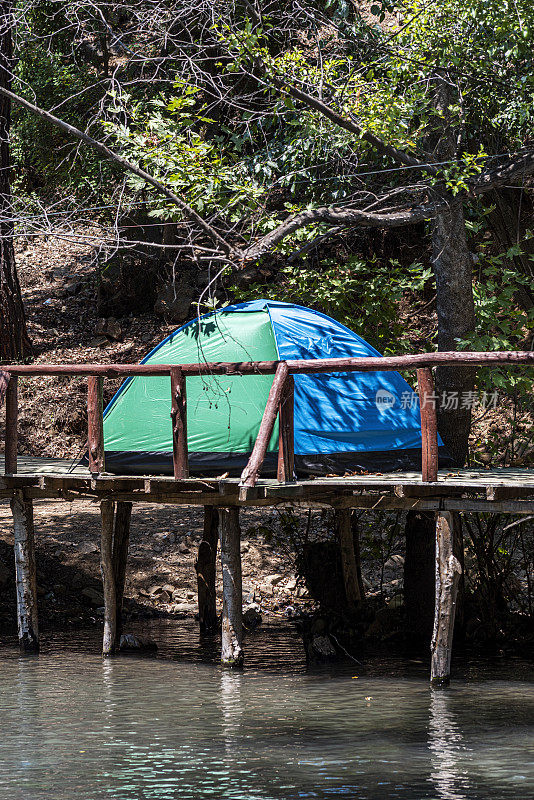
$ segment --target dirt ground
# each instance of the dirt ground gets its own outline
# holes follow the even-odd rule
[[[43,627],[79,626],[98,621],[103,603],[99,556],[100,534],[100,512],[97,503],[75,501],[71,504],[52,501],[35,501],[34,509],[40,621]],[[194,565],[203,527],[203,509],[142,504],[133,507],[125,594],[127,613],[134,616],[173,615],[193,615],[196,611],[196,574]],[[242,511],[242,558],[244,603],[257,602],[264,614],[284,618],[311,603],[303,587],[297,586],[291,561],[286,554],[266,545],[262,529],[267,516],[264,510],[247,509]],[[11,512],[8,503],[0,503],[0,631],[12,633],[15,625],[15,602]],[[221,598],[221,572],[217,574],[218,594]]]

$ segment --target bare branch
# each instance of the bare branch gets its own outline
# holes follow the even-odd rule
[[[0,86],[0,93],[26,108],[35,115],[43,119],[89,145],[107,159],[113,161],[144,180],[168,198],[192,221],[198,225],[207,235],[229,258],[238,261],[241,255],[239,251],[231,245],[208,223],[190,206],[181,198],[169,189],[152,175],[116,153],[102,143],[80,130],[5,88]]]

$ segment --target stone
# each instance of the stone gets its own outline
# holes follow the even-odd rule
[[[196,610],[196,605],[191,603],[184,602],[177,603],[170,608],[173,613],[180,613],[185,614],[194,613]]]
[[[190,313],[190,307],[195,295],[192,288],[183,284],[180,285],[169,283],[158,292],[156,302],[154,308],[155,313],[164,317],[169,322],[181,323],[189,319]]]
[[[309,594],[306,588],[307,587],[298,586],[295,591],[295,596],[301,599],[309,599]]]
[[[390,599],[388,603],[388,608],[396,609],[401,608],[404,604],[404,598],[402,594],[398,593],[398,594],[393,595]]]
[[[187,554],[191,551],[190,550],[186,543],[182,542],[178,547],[178,551],[183,554]]]
[[[98,547],[95,543],[89,542],[82,542],[75,546],[78,552],[83,555],[98,552]]]
[[[272,586],[276,586],[283,580],[283,576],[280,574],[275,574],[267,576],[266,575],[265,581]]]
[[[389,568],[402,567],[404,564],[404,557],[399,554],[395,554],[386,561],[384,567]]]
[[[71,580],[71,587],[77,590],[82,589],[85,583],[84,577],[82,573],[77,572],[73,576]]]
[[[83,597],[85,597],[94,608],[98,608],[104,604],[104,597],[102,592],[95,589],[91,587],[85,587],[81,593]]]
[[[248,630],[252,630],[259,626],[262,622],[262,616],[260,606],[256,603],[250,603],[243,611],[243,624]]]
[[[291,578],[286,585],[286,587],[289,591],[294,592],[297,587],[297,583],[296,578]]]
[[[157,651],[157,644],[152,640],[138,637],[131,633],[129,634],[122,634],[120,640],[119,647],[120,651],[124,652]]]
[[[191,591],[187,591],[186,594],[186,598],[191,601],[196,600],[196,596],[195,592]]]
[[[328,636],[326,635],[317,635],[313,637],[311,644],[314,655],[320,659],[329,660],[337,657],[336,651]]]

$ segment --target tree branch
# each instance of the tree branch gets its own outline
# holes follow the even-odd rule
[[[534,173],[534,150],[525,150],[508,159],[496,168],[484,170],[475,182],[471,183],[469,195],[478,195],[499,187],[524,176]]]
[[[245,263],[257,259],[271,250],[285,238],[301,228],[313,224],[325,223],[336,226],[356,226],[364,228],[374,227],[391,228],[414,224],[430,219],[440,210],[447,205],[443,203],[429,203],[388,213],[371,213],[353,209],[344,209],[332,207],[322,207],[305,211],[291,216],[277,227],[248,248],[244,253]]]
[[[32,113],[87,144],[97,151],[107,159],[113,161],[144,180],[155,188],[169,199],[217,245],[230,259],[238,261],[242,258],[242,254],[230,244],[186,202],[154,177],[133,163],[119,155],[102,143],[97,141],[86,133],[71,125],[5,88],[0,86],[0,93],[26,108]]]

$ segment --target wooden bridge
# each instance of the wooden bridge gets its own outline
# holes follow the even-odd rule
[[[438,470],[438,445],[435,403],[426,400],[434,397],[433,366],[534,366],[534,352],[456,352],[373,358],[354,358],[271,362],[207,363],[172,365],[7,365],[0,368],[0,406],[5,399],[6,423],[5,453],[0,480],[0,497],[11,501],[14,523],[19,641],[25,652],[39,649],[33,523],[33,500],[46,499],[99,501],[102,519],[101,560],[105,603],[103,653],[106,657],[116,651],[121,629],[121,615],[132,504],[140,502],[203,506],[205,510],[204,537],[198,553],[200,623],[211,626],[215,619],[215,556],[218,542],[213,509],[219,508],[221,560],[223,578],[222,663],[228,666],[242,666],[242,606],[239,508],[250,506],[296,506],[306,508],[335,508],[341,516],[343,567],[347,594],[358,600],[354,579],[354,553],[350,529],[350,508],[374,510],[414,509],[436,512],[436,601],[431,678],[436,683],[446,682],[449,678],[456,595],[461,568],[453,553],[454,511],[534,514],[534,470],[511,468],[479,471],[466,469]],[[416,369],[421,413],[422,445],[421,471],[332,476],[300,480],[294,472],[293,427],[293,375],[305,373],[401,370]],[[187,445],[186,383],[188,375],[246,375],[275,374],[253,450],[240,479],[189,477]],[[105,470],[102,394],[104,377],[168,376],[173,448],[174,477],[110,475]],[[87,377],[88,387],[88,467],[74,466],[68,460],[35,458],[18,455],[18,379],[47,375]],[[277,479],[260,478],[269,441],[279,414],[279,445]]]

